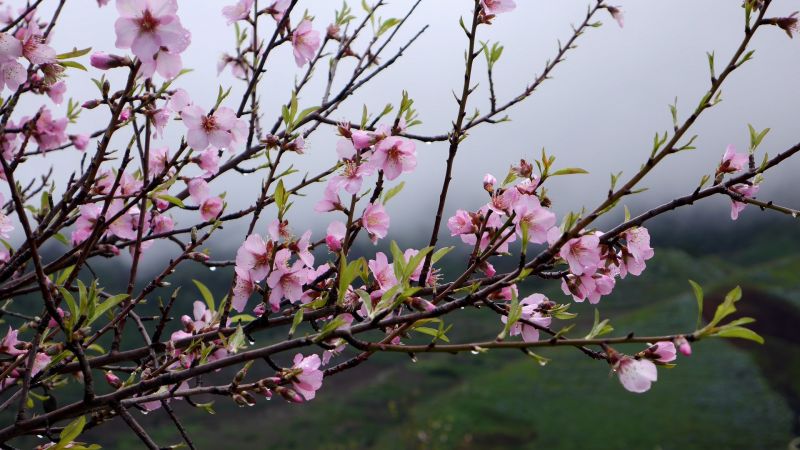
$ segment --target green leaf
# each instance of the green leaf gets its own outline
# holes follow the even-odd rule
[[[442,334],[440,330],[435,329],[427,327],[416,327],[412,330],[434,337],[434,341],[439,340],[449,343],[450,341],[446,335]]]
[[[729,338],[739,338],[754,341],[760,344],[764,344],[764,339],[758,334],[750,329],[738,326],[726,326],[721,328],[712,335],[715,336]]]
[[[432,255],[431,264],[431,265],[435,264],[451,251],[456,247],[452,246],[448,247],[442,248],[438,250]]]
[[[403,187],[404,189],[405,182],[400,182],[399,184],[395,186],[388,190],[384,196],[383,200],[383,204],[386,205],[391,198],[392,198],[402,191]]]
[[[178,198],[170,195],[164,194],[158,194],[155,198],[160,199],[166,201],[182,209],[186,208],[185,207],[184,203]]]
[[[552,176],[556,176],[576,174],[588,174],[589,172],[583,169],[579,168],[565,168],[556,171],[548,175]]]
[[[701,286],[693,280],[688,280],[693,290],[697,303],[698,311],[698,315],[697,319],[696,328],[699,328],[702,318],[703,305],[704,297],[703,290]]]
[[[74,48],[72,51],[60,54],[55,57],[60,60],[63,59],[68,59],[75,58],[86,55],[90,52],[92,48],[91,47],[79,50]]]
[[[300,308],[295,314],[293,320],[289,333],[289,337],[293,336],[296,330],[299,325],[303,320],[304,312],[303,308]]]
[[[103,314],[113,308],[121,302],[128,298],[128,294],[119,294],[109,298],[103,302],[97,305],[93,314],[90,320],[89,319],[89,324],[93,323],[96,319],[100,318]]]
[[[213,311],[215,310],[215,305],[212,293],[207,287],[206,285],[201,282],[197,280],[193,279],[193,283],[196,285],[209,309]]]
[[[81,64],[77,62],[73,61],[60,61],[59,64],[64,67],[70,67],[84,71],[87,71],[87,68]]]
[[[393,27],[397,25],[400,21],[399,19],[395,18],[391,18],[382,22],[376,34],[376,38],[380,36]]]
[[[61,431],[59,442],[51,449],[56,450],[60,450],[65,448],[77,438],[81,433],[86,423],[86,419],[85,416],[81,416],[70,423]]]

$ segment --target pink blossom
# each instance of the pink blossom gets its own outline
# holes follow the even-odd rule
[[[319,356],[315,354],[305,357],[299,353],[294,357],[292,369],[300,371],[300,373],[294,376],[292,380],[292,387],[302,396],[304,400],[309,401],[315,398],[315,392],[321,387],[323,379],[323,372],[319,370],[321,363]]]
[[[621,383],[626,390],[636,393],[642,393],[649,390],[653,382],[657,381],[657,369],[655,365],[652,361],[645,359],[636,359],[623,355],[613,364],[613,369],[617,374]]]
[[[543,243],[547,241],[547,232],[556,224],[556,215],[541,206],[537,198],[531,195],[523,195],[520,199],[514,206],[514,210],[516,214],[515,221],[519,235],[522,236],[522,228],[523,224],[527,225],[528,240],[533,243]]]
[[[491,174],[487,173],[484,177],[483,182],[484,190],[485,190],[490,193],[494,191],[494,187],[497,183],[497,179]]]
[[[43,352],[38,352],[35,357],[33,364],[30,370],[31,376],[35,376],[39,373],[45,368],[47,367],[51,360],[50,356]]]
[[[389,264],[386,255],[382,252],[377,252],[374,260],[368,260],[368,266],[378,284],[383,292],[391,288],[397,284],[397,280],[394,271],[393,266]]]
[[[45,42],[41,31],[35,21],[30,21],[27,28],[20,29],[15,36],[22,41],[22,48],[23,56],[33,64],[41,65],[44,64],[51,64],[56,62],[56,54],[55,50],[48,46]]]
[[[10,239],[10,232],[14,230],[14,227],[11,222],[10,218],[1,211],[0,212],[0,236],[4,239]]]
[[[291,37],[294,53],[295,60],[298,67],[301,67],[314,58],[316,52],[320,45],[320,37],[318,32],[312,29],[312,22],[305,18],[292,33]]]
[[[88,145],[90,138],[87,134],[79,134],[77,135],[70,135],[69,137],[72,143],[78,151],[85,151]]]
[[[301,299],[303,294],[302,287],[305,283],[307,279],[307,269],[304,268],[304,264],[301,260],[297,260],[290,267],[289,262],[291,255],[289,250],[284,248],[278,251],[275,256],[274,268],[267,279],[267,284],[270,288],[269,302],[273,311],[279,311],[280,301],[285,298],[293,303]]]
[[[610,6],[606,7],[612,17],[618,24],[620,28],[624,28],[624,13],[620,7]]]
[[[39,146],[40,150],[50,150],[60,146],[63,142],[67,140],[67,136],[65,132],[68,121],[67,118],[53,119],[50,110],[43,107],[34,125],[33,137]]]
[[[292,0],[277,0],[272,3],[272,5],[267,8],[268,13],[278,22],[281,22],[289,5]]]
[[[315,204],[314,209],[317,212],[329,212],[341,208],[341,201],[338,194],[338,187],[329,183],[325,187],[323,198]]]
[[[390,217],[385,211],[384,207],[379,203],[372,203],[365,208],[362,217],[362,223],[374,244],[377,240],[386,237],[390,224]]]
[[[383,170],[385,176],[387,180],[395,180],[402,172],[410,172],[414,170],[416,166],[416,151],[414,142],[407,139],[395,136],[391,136],[384,139],[377,145],[374,153],[370,160],[374,167]]]
[[[353,141],[349,139],[342,139],[337,141],[336,150],[338,156],[342,159],[352,159],[356,154],[357,150],[353,143]]]
[[[115,21],[116,41],[116,47],[121,49],[130,48],[135,55],[143,62],[152,62],[156,53],[163,49],[172,54],[179,54],[187,48],[191,40],[191,33],[183,27],[177,15],[178,4],[176,0],[117,0],[117,10],[121,16]]]
[[[674,343],[670,341],[659,341],[648,349],[645,353],[648,358],[661,363],[668,363],[676,359],[676,348]]]
[[[148,170],[151,176],[161,174],[165,169],[170,160],[169,149],[168,147],[161,147],[150,149],[148,163]]]
[[[209,197],[209,188],[208,183],[204,179],[200,177],[196,177],[188,181],[187,185],[190,198],[199,205],[200,204]]]
[[[111,234],[123,239],[133,240],[137,238],[138,213],[139,213],[137,206],[128,209],[109,225],[108,229]],[[118,215],[124,209],[124,204],[122,200],[113,200],[108,209],[107,218],[111,218]]]
[[[346,225],[339,221],[335,221],[330,223],[327,229],[326,242],[327,245],[332,252],[338,252],[342,247],[342,242],[345,237],[346,233]]]
[[[455,215],[449,218],[447,224],[452,236],[476,233],[477,230],[470,214],[470,213],[464,210],[457,210]]]
[[[210,115],[206,115],[200,107],[192,105],[182,110],[181,117],[187,128],[187,143],[196,150],[200,151],[204,150],[210,145],[219,148],[229,148],[235,139],[232,130],[236,127],[238,119],[232,109],[225,107],[220,107]]]
[[[727,173],[735,173],[745,168],[749,160],[749,158],[747,154],[738,153],[733,145],[728,145],[722,159],[717,171],[718,174]]]
[[[122,380],[112,372],[108,371],[104,373],[104,377],[107,383],[111,386],[115,388],[118,388],[122,386]]]
[[[359,164],[354,161],[345,161],[343,165],[343,171],[342,173],[331,178],[330,183],[336,185],[337,189],[343,187],[346,192],[350,194],[356,194],[360,189],[362,185],[364,177],[372,174],[372,168],[366,164]]]
[[[237,312],[244,312],[249,298],[252,294],[255,288],[255,284],[250,276],[250,271],[246,270],[239,270],[237,266],[236,273],[236,281],[233,290],[233,297],[231,305]]]
[[[153,233],[157,234],[170,233],[174,228],[174,223],[173,218],[169,216],[164,214],[156,214],[152,219],[152,227]]]
[[[217,218],[221,213],[224,205],[223,201],[221,197],[210,197],[205,199],[200,206],[200,210],[202,219],[208,221]]]
[[[73,245],[77,245],[87,239],[91,234],[96,224],[102,210],[101,206],[96,203],[80,205],[79,210],[80,214],[76,222],[76,228],[72,233],[71,238]]]
[[[486,14],[495,15],[500,13],[509,12],[515,9],[516,5],[514,0],[481,0],[481,4]]]
[[[167,52],[160,48],[150,60],[143,60],[140,69],[140,74],[146,78],[150,78],[155,72],[166,79],[171,79],[178,75],[183,68],[181,54]]]
[[[9,327],[6,335],[0,343],[0,352],[11,356],[15,356],[27,353],[27,350],[21,349],[19,347],[20,344],[26,344],[23,342],[18,340],[18,330],[14,330],[13,328]]]
[[[219,151],[212,147],[202,152],[198,160],[198,164],[201,169],[205,171],[205,176],[208,177],[215,175],[219,172]]]
[[[236,267],[238,272],[246,271],[250,273],[250,277],[254,282],[258,282],[264,279],[270,271],[270,260],[272,249],[272,242],[265,242],[261,236],[257,234],[250,234],[237,251],[236,262]]]
[[[500,216],[510,214],[515,205],[520,201],[520,194],[518,189],[504,189],[502,192],[498,190],[493,192],[491,198],[491,202],[485,205]],[[495,218],[497,221],[499,218]]]
[[[50,86],[47,90],[47,94],[50,98],[56,105],[60,105],[63,101],[63,96],[66,91],[66,84],[64,81],[60,81]]]
[[[239,20],[243,20],[247,18],[253,6],[254,0],[239,0],[236,4],[223,7],[222,12],[223,16],[227,19],[227,24],[230,25]]]
[[[181,113],[186,109],[193,105],[193,103],[187,92],[183,89],[179,88],[171,95],[167,103],[167,108],[176,113]]]
[[[635,227],[624,231],[623,236],[626,241],[626,246],[622,253],[623,255],[623,264],[620,265],[620,274],[623,279],[629,273],[635,276],[639,276],[646,267],[645,262],[654,256],[654,252],[650,245],[650,236],[648,230],[643,227]]]
[[[599,244],[599,237],[593,234],[589,234],[576,238],[570,239],[560,250],[559,254],[569,265],[570,271],[574,274],[579,276],[585,274],[593,274],[601,264]]]
[[[758,185],[751,185],[740,183],[741,184],[736,184],[730,187],[730,190],[746,198],[753,198],[758,193],[760,186]],[[732,199],[731,212],[731,220],[737,220],[739,215],[745,208],[747,204],[736,200]]]
[[[351,134],[351,139],[354,146],[356,150],[361,150],[368,147],[372,145],[372,136],[368,132],[361,130],[353,130]]]
[[[22,43],[14,37],[5,33],[0,33],[0,88],[7,86],[12,90],[16,90],[27,80],[27,73],[25,69],[17,60],[23,53]]]
[[[525,298],[520,301],[520,305],[522,308],[520,318],[543,327],[548,327],[551,322],[551,318],[537,311],[543,303],[549,301],[544,295],[536,293]],[[535,327],[517,320],[509,331],[510,336],[522,335],[524,342],[534,342],[539,340],[539,330]],[[505,315],[500,317],[503,324],[507,323],[508,318]]]
[[[289,247],[307,267],[313,267],[315,256],[309,251],[312,232],[309,230],[302,235],[300,239],[290,244]]]
[[[157,137],[163,136],[164,130],[170,119],[170,111],[166,108],[161,108],[154,110],[150,117],[152,122],[155,129],[153,134]]]

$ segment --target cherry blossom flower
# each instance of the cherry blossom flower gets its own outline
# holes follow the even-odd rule
[[[167,103],[167,108],[176,113],[180,113],[189,107],[193,105],[193,103],[187,92],[183,89],[179,88],[171,95]]]
[[[300,239],[292,243],[288,246],[292,252],[296,254],[301,261],[308,267],[313,267],[314,261],[315,260],[314,255],[309,251],[312,232],[309,230],[304,232]]]
[[[117,0],[116,4],[120,17],[115,21],[116,41],[116,47],[122,49],[130,48],[133,53],[144,63],[149,63],[153,61],[156,54],[163,49],[168,53],[176,55],[184,51],[191,42],[191,33],[182,26],[177,14],[178,5],[177,0]]]
[[[0,33],[0,88],[7,85],[10,90],[16,90],[27,80],[27,73],[25,68],[16,60],[23,55],[22,43],[14,37],[5,33]]]
[[[579,276],[585,274],[593,274],[601,264],[599,244],[599,237],[593,234],[589,234],[580,237],[571,239],[565,243],[560,250],[559,254],[569,265],[570,271],[574,274]]]
[[[52,358],[44,352],[38,352],[35,357],[32,365],[30,371],[32,377],[37,375],[39,373],[50,364]]]
[[[326,243],[331,252],[338,252],[342,247],[342,242],[345,237],[346,233],[346,225],[339,221],[332,221],[327,228]]]
[[[47,89],[47,93],[48,97],[52,100],[54,104],[59,105],[63,102],[63,96],[66,91],[66,83],[63,81],[59,81],[51,86]]]
[[[481,0],[481,5],[485,13],[491,15],[495,15],[501,13],[509,12],[516,8],[515,0]]]
[[[654,361],[662,363],[668,363],[675,360],[677,351],[674,343],[669,341],[661,341],[657,342],[645,351],[645,356]]]
[[[547,232],[556,224],[556,218],[555,214],[541,206],[538,200],[535,196],[527,195],[523,195],[513,208],[516,214],[515,221],[519,235],[522,236],[522,226],[526,223],[529,242],[536,243],[543,243],[547,241]]]
[[[656,366],[652,361],[645,359],[635,359],[625,355],[617,357],[616,361],[612,366],[624,388],[631,392],[638,393],[642,393],[649,390],[653,382],[657,381],[657,370]]]
[[[746,198],[753,198],[759,192],[760,185],[751,185],[740,183],[741,184],[736,184],[730,187],[731,191],[740,195]],[[737,220],[740,213],[744,210],[747,205],[746,203],[732,199],[731,212],[731,220]]]
[[[9,327],[6,335],[0,343],[0,352],[11,356],[15,356],[25,354],[27,353],[27,350],[21,349],[19,348],[20,344],[24,344],[24,342],[18,340],[18,330],[14,330],[13,328]]]
[[[215,148],[212,147],[202,152],[198,159],[198,164],[201,169],[205,171],[205,176],[210,177],[217,174],[219,171],[219,151]]]
[[[338,194],[338,187],[329,182],[326,186],[322,199],[321,199],[315,204],[314,209],[317,212],[329,212],[341,208],[341,200]]]
[[[730,173],[735,173],[745,168],[749,160],[748,154],[738,153],[733,145],[728,145],[718,168],[717,169],[717,174]]]
[[[16,37],[22,42],[22,52],[24,57],[33,64],[41,65],[46,64],[51,64],[56,62],[56,54],[55,50],[48,46],[45,42],[41,31],[35,21],[29,21],[28,27],[21,29],[16,33]]]
[[[309,401],[315,398],[315,392],[321,387],[323,379],[323,372],[319,370],[321,363],[319,356],[315,354],[305,357],[299,353],[294,357],[292,369],[301,371],[300,373],[294,376],[292,380],[293,389],[297,391],[302,396],[304,400]]]
[[[153,233],[157,234],[161,234],[171,232],[174,228],[174,223],[173,219],[169,215],[161,214],[155,214],[152,220],[152,227]]]
[[[416,151],[414,142],[407,139],[395,136],[390,136],[380,141],[377,145],[373,155],[370,160],[374,167],[383,170],[385,176],[387,180],[395,180],[402,172],[410,172],[414,170],[416,166]]]
[[[209,188],[208,183],[204,179],[200,177],[196,177],[188,181],[187,186],[190,198],[197,204],[200,205],[205,200],[209,197]]]
[[[635,276],[639,276],[646,267],[645,261],[648,260],[654,256],[654,251],[650,246],[650,236],[648,230],[643,227],[635,227],[624,231],[623,236],[626,241],[626,245],[622,252],[623,256],[623,264],[620,265],[620,274],[623,279],[629,273]]]
[[[165,169],[170,160],[169,149],[168,147],[161,147],[150,149],[148,163],[148,170],[151,176],[162,173]]]
[[[510,213],[514,207],[518,202],[520,198],[520,192],[516,189],[506,189],[501,191],[500,190],[494,191],[491,198],[491,202],[487,204],[487,207],[496,213],[502,216]]]
[[[237,312],[245,312],[247,301],[252,294],[255,288],[255,284],[250,276],[250,271],[246,270],[240,270],[237,266],[236,271],[236,281],[233,290],[233,297],[231,305]]]
[[[43,107],[34,125],[33,137],[42,151],[50,150],[60,146],[63,142],[67,140],[67,136],[65,132],[68,121],[67,118],[53,119],[50,110]]]
[[[494,187],[497,182],[497,179],[492,175],[487,173],[484,177],[483,182],[484,190],[485,190],[490,193],[494,191]]]
[[[99,217],[102,211],[102,209],[100,205],[96,203],[80,205],[79,208],[80,215],[76,221],[76,229],[71,233],[71,238],[73,245],[77,245],[83,242],[90,236]]]
[[[350,194],[356,194],[360,189],[362,185],[364,177],[372,174],[373,168],[366,164],[359,164],[354,161],[345,161],[343,165],[343,172],[340,174],[333,177],[330,182],[338,188],[344,188],[345,191]]]
[[[293,47],[295,62],[299,68],[314,58],[316,52],[320,45],[320,37],[318,32],[312,29],[312,24],[310,20],[304,19],[296,28],[292,33],[291,39]]]
[[[273,246],[271,242],[265,242],[263,238],[257,234],[250,234],[237,251],[236,260],[237,273],[244,271],[249,272],[251,278],[254,282],[258,282],[264,279],[270,271],[270,259]]]
[[[222,197],[209,197],[204,200],[200,206],[200,210],[202,219],[206,221],[212,220],[219,216],[222,211],[224,204]]]
[[[176,77],[183,68],[181,54],[167,52],[160,48],[150,60],[143,60],[140,69],[140,74],[146,78],[151,78],[154,73],[157,73],[164,78],[169,79]]]
[[[291,255],[289,250],[284,248],[278,251],[275,256],[274,268],[267,279],[267,284],[270,288],[269,302],[272,309],[275,312],[279,310],[280,301],[285,298],[293,303],[301,299],[303,294],[302,287],[305,283],[307,279],[307,270],[301,260],[297,260],[290,267],[289,262]]]
[[[77,150],[81,151],[85,151],[88,145],[91,136],[84,134],[79,134],[77,135],[71,135],[68,137]]]
[[[223,7],[222,12],[223,16],[227,19],[227,24],[230,25],[239,20],[243,20],[247,18],[253,6],[254,0],[239,0],[236,4]]]
[[[386,291],[396,285],[398,281],[396,278],[394,271],[393,266],[389,264],[386,255],[382,252],[377,252],[374,260],[368,260],[368,266],[378,284],[383,291]]]
[[[624,14],[621,8],[617,6],[606,6],[606,8],[612,17],[618,24],[620,28],[624,28]]]
[[[385,211],[384,207],[379,203],[372,203],[365,208],[362,217],[362,222],[364,227],[368,233],[373,243],[377,243],[377,240],[386,237],[390,224],[390,217]]]
[[[542,304],[550,301],[542,294],[535,293],[519,301],[522,308],[520,317],[530,322],[543,327],[548,327],[551,322],[551,318],[538,311]],[[509,331],[509,335],[514,336],[521,334],[524,342],[534,342],[539,340],[539,330],[535,327],[517,320],[511,327]],[[508,317],[504,315],[500,317],[503,324],[507,323]]]
[[[469,212],[462,210],[457,210],[455,215],[449,218],[447,224],[452,236],[476,233],[477,229]]]
[[[267,12],[273,17],[275,21],[280,22],[283,18],[287,9],[290,4],[291,0],[277,0],[272,3],[267,9],[266,7]]]
[[[192,105],[184,108],[181,112],[181,118],[187,128],[187,143],[196,150],[201,151],[205,150],[209,145],[219,148],[229,148],[235,139],[232,131],[236,126],[238,120],[234,111],[226,107],[220,107],[210,115],[206,115],[200,107]]]

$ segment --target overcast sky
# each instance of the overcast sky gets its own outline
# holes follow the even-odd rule
[[[619,0],[627,19],[623,30],[603,11],[598,17],[605,26],[588,31],[553,74],[530,99],[510,110],[511,122],[476,128],[459,149],[446,216],[458,208],[475,209],[486,200],[480,181],[487,171],[502,179],[512,162],[537,156],[543,147],[557,158],[558,167],[579,166],[591,173],[554,180],[549,189],[557,213],[593,207],[606,194],[610,172],[633,173],[648,157],[654,133],[672,128],[668,106],[677,96],[680,119],[689,115],[709,85],[706,51],[716,52],[718,68],[724,66],[739,43],[743,32],[743,12],[738,1],[669,0],[641,2]],[[800,39],[791,40],[777,28],[764,28],[751,43],[756,57],[733,75],[723,87],[723,102],[705,113],[695,128],[697,150],[671,157],[642,186],[651,188],[634,202],[654,203],[691,192],[703,174],[712,173],[727,144],[746,150],[748,142],[747,124],[773,128],[762,147],[772,155],[800,141],[796,106],[800,103]],[[400,34],[396,47],[427,23],[431,26],[394,67],[371,82],[332,116],[358,122],[363,103],[376,112],[388,102],[397,102],[402,89],[408,90],[424,123],[412,130],[419,134],[447,133],[457,109],[451,91],[460,90],[466,41],[458,23],[459,16],[469,16],[472,2],[464,0],[425,0]],[[479,40],[500,41],[506,49],[495,69],[497,94],[501,103],[522,91],[555,53],[557,39],[566,40],[585,14],[588,0],[517,0],[517,10],[497,17],[493,25],[479,27]],[[179,0],[181,21],[192,31],[192,44],[183,55],[185,66],[195,69],[176,85],[185,88],[200,105],[212,106],[219,85],[233,86],[230,104],[234,109],[244,88],[227,75],[216,76],[217,55],[233,47],[233,27],[226,27],[219,9],[233,1]],[[407,188],[389,204],[393,232],[429,232],[443,173],[448,144],[417,145],[419,160],[417,172],[402,176]],[[115,52],[113,23],[117,16],[113,4],[98,10],[93,0],[68,2],[51,44],[61,53],[74,47]],[[298,71],[287,45],[272,55],[268,71],[259,89],[268,125],[273,123]],[[327,127],[310,138],[307,153],[293,161],[300,169],[314,173],[330,166],[336,160],[334,128]],[[260,176],[243,177],[237,173],[212,186],[212,193],[228,192],[229,209],[251,204],[258,195]],[[800,161],[791,161],[768,175],[759,197],[795,198],[794,174],[800,167]],[[314,27],[323,33],[340,1],[314,0],[300,3],[315,15]],[[308,202],[299,201],[293,212],[296,223],[312,227],[317,237],[332,218],[311,214]],[[83,100],[97,93],[89,78],[99,73],[82,74],[72,69],[68,95]],[[61,170],[79,161],[75,151],[27,164],[23,179],[53,163]],[[474,76],[480,86],[467,109],[488,109],[484,63],[479,63]],[[106,111],[85,111],[78,127],[89,132],[106,120]],[[301,107],[318,104],[322,78],[301,95]],[[385,18],[400,16],[412,2],[395,0],[379,14]],[[775,0],[772,15],[788,15],[796,3],[789,0]],[[176,148],[184,127],[174,124],[164,143]],[[721,199],[707,204],[719,208],[719,220],[727,220],[727,202]],[[111,78],[121,87],[118,70]],[[32,111],[38,103],[25,105]],[[356,14],[363,14],[355,1]]]

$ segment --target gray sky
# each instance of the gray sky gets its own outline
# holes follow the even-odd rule
[[[672,128],[667,105],[677,96],[680,118],[689,114],[709,85],[706,51],[716,51],[718,67],[723,67],[739,43],[744,23],[740,2],[669,0],[644,2],[620,1],[627,21],[621,30],[604,11],[598,16],[605,26],[587,32],[550,79],[530,99],[510,110],[511,122],[474,129],[459,151],[446,216],[458,208],[475,209],[486,200],[480,181],[487,171],[502,179],[512,162],[537,156],[543,146],[557,158],[558,167],[579,166],[591,173],[554,180],[548,188],[558,214],[595,205],[608,189],[609,173],[621,170],[630,175],[648,158],[654,132]],[[734,74],[723,87],[723,102],[705,113],[695,128],[697,150],[671,157],[642,185],[651,188],[634,202],[657,203],[692,191],[703,174],[712,172],[728,143],[745,151],[748,143],[747,123],[773,129],[761,147],[772,155],[799,141],[796,110],[800,100],[800,43],[774,27],[761,30],[752,43],[756,58]],[[447,132],[457,109],[451,91],[461,87],[465,38],[457,23],[460,15],[469,16],[471,2],[464,0],[425,0],[400,35],[398,45],[427,23],[432,26],[394,67],[371,82],[332,116],[358,122],[364,102],[376,113],[388,102],[397,102],[402,89],[408,90],[424,123],[412,131],[421,135]],[[507,48],[494,70],[500,103],[522,91],[555,53],[557,39],[566,40],[571,34],[570,24],[582,21],[588,0],[519,0],[516,11],[499,16],[491,27],[479,27],[479,39],[501,42]],[[219,10],[232,1],[179,1],[181,21],[192,31],[192,44],[184,54],[184,66],[196,69],[176,85],[188,90],[197,103],[210,107],[215,99],[218,85],[229,86],[234,82],[227,74],[216,77],[217,55],[233,47],[233,27],[226,27]],[[389,204],[393,232],[429,232],[443,173],[448,144],[418,145],[418,171],[404,177],[406,189]],[[113,4],[98,10],[93,0],[68,3],[52,43],[59,53],[75,47],[115,52],[113,22],[118,17]],[[288,96],[293,77],[299,74],[287,45],[271,56],[268,73],[259,90],[267,116],[265,122],[271,126]],[[329,127],[311,136],[307,153],[295,161],[298,168],[314,173],[336,161],[334,129]],[[227,188],[229,208],[241,207],[257,198],[260,177],[234,174],[212,188],[212,194]],[[791,161],[768,175],[759,197],[795,198],[795,188],[785,183],[800,167],[800,161]],[[309,214],[311,202],[299,201],[294,210],[294,220],[313,228],[317,237],[334,217]],[[303,2],[316,17],[314,28],[323,32],[340,2],[314,0]],[[99,76],[96,70],[87,75],[72,70],[68,95],[83,100],[96,94],[88,75]],[[75,151],[27,164],[22,178],[42,170],[42,163],[66,167],[80,160]],[[475,70],[480,87],[467,108],[488,111],[484,63]],[[84,111],[79,127],[88,131],[106,120],[106,112]],[[379,14],[385,18],[402,15],[410,1],[395,0]],[[301,96],[301,107],[317,104],[322,78]],[[775,0],[771,15],[788,15],[796,4],[788,0]],[[164,143],[176,148],[184,127],[174,124]],[[728,220],[726,200],[710,201],[719,208],[718,220]],[[236,107],[244,86],[235,82],[229,106]],[[111,74],[119,88],[121,71]],[[360,16],[358,2],[350,2]],[[39,103],[25,105],[32,111]]]

